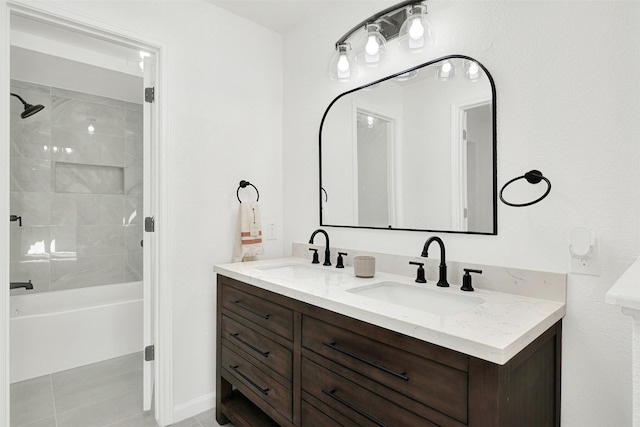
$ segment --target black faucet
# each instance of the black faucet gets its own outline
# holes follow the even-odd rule
[[[313,232],[309,240],[309,244],[313,244],[314,242],[314,238],[316,234],[321,233],[325,236],[326,240],[325,259],[324,263],[322,264],[325,266],[329,266],[331,265],[330,258],[330,252],[329,247],[330,249],[329,238],[327,232],[321,229],[318,229]]]
[[[33,285],[30,279],[28,282],[10,282],[10,289],[13,289],[24,288],[27,290],[31,290],[33,289]]]
[[[421,256],[424,257],[428,257],[428,249],[431,243],[435,241],[440,245],[441,255],[439,270],[439,279],[436,286],[443,287],[449,287],[449,284],[447,280],[447,269],[445,257],[445,247],[443,241],[438,237],[430,237],[426,242],[423,249]]]

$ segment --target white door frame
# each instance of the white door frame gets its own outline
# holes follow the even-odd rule
[[[452,229],[460,231],[468,231],[468,219],[464,212],[467,208],[467,157],[466,133],[466,111],[469,109],[490,104],[491,98],[481,98],[452,104],[451,145],[451,160],[452,204]]]
[[[76,12],[53,2],[39,2],[33,5],[27,0],[0,0],[0,172],[0,217],[8,218],[10,194],[10,96],[10,14],[17,13],[60,25],[115,42],[154,52],[157,60],[156,91],[156,121],[153,126],[157,155],[153,166],[157,188],[153,209],[156,219],[155,249],[153,255],[155,259],[155,326],[156,330],[154,374],[156,378],[155,391],[155,417],[163,427],[173,423],[172,293],[171,282],[171,253],[169,229],[170,219],[170,179],[169,160],[171,156],[171,147],[167,139],[171,133],[168,119],[169,97],[166,72],[170,63],[170,46],[166,41],[103,21]],[[9,221],[0,222],[0,304],[0,374],[0,424],[10,426],[9,323],[9,260],[10,254]]]
[[[401,119],[394,114],[388,111],[383,111],[377,106],[373,106],[365,104],[359,101],[353,101],[352,108],[352,137],[353,203],[353,224],[359,225],[359,207],[358,198],[359,194],[358,171],[358,137],[357,133],[358,125],[358,115],[360,112],[367,113],[380,119],[387,121],[390,125],[391,129],[388,130],[387,141],[387,184],[388,210],[389,226],[398,227],[397,215],[398,198],[397,159],[397,148],[400,139]]]

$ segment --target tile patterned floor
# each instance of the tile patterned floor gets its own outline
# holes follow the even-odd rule
[[[125,356],[16,383],[11,385],[11,427],[158,427],[150,413],[142,413],[142,356],[138,353]],[[220,427],[215,420],[214,409],[174,424],[173,427]]]

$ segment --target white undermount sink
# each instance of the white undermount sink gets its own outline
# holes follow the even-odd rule
[[[484,299],[466,294],[462,293],[453,293],[449,291],[428,288],[416,285],[411,285],[389,281],[382,282],[351,289],[346,292],[348,292],[377,300],[415,309],[434,314],[444,316],[454,315],[475,307],[483,303]]]
[[[321,278],[333,272],[330,267],[318,267],[302,264],[289,264],[287,265],[282,265],[259,267],[258,269],[262,271],[272,278],[283,279],[297,279],[299,280],[315,278]]]

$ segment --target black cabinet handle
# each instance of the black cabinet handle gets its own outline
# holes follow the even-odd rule
[[[401,379],[405,381],[409,381],[409,379],[405,372],[401,372],[399,373],[378,364],[374,362],[368,360],[358,355],[336,345],[334,341],[329,343],[322,343],[326,346],[341,353],[353,358],[359,361],[382,371]]]
[[[230,370],[231,369],[239,375],[259,391],[264,395],[268,395],[269,390],[268,388],[264,388],[259,385],[252,380],[244,374],[238,370],[239,365],[233,366],[234,365],[229,365]]]
[[[231,333],[231,332],[228,334],[237,340],[241,343],[262,355],[264,357],[268,357],[268,356],[270,352],[266,351],[267,352],[263,351],[252,344],[240,338],[239,333]]]
[[[232,301],[232,303],[241,308],[253,314],[263,318],[266,320],[268,320],[270,316],[270,314],[264,314],[256,311],[250,307],[247,306],[243,304],[238,300],[234,301]]]
[[[381,427],[387,427],[387,425],[381,422],[372,416],[366,413],[360,409],[354,406],[347,401],[341,398],[335,394],[336,390],[334,389],[328,390],[322,389],[322,392],[328,396],[333,399],[352,410],[356,412],[370,421]]]

